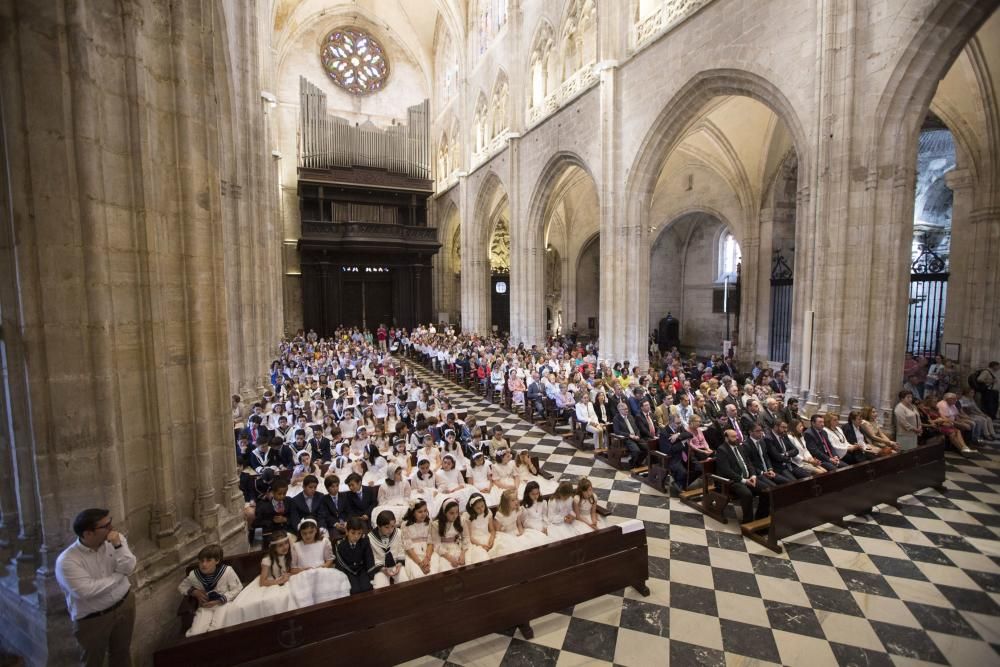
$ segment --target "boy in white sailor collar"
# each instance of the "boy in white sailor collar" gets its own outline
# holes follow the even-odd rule
[[[406,581],[407,577],[404,567],[405,555],[401,533],[397,528],[395,515],[390,510],[383,510],[376,518],[376,526],[368,535],[375,565],[382,565],[382,569],[374,574],[373,583],[374,588],[379,588]]]
[[[222,562],[223,551],[220,545],[214,544],[201,549],[197,557],[198,565],[185,578],[178,587],[179,593],[196,599],[200,608],[214,608],[232,601],[243,590],[243,586],[234,570]]]

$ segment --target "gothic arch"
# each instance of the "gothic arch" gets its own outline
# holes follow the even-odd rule
[[[554,80],[553,66],[558,59],[555,49],[554,31],[548,20],[543,17],[536,28],[527,60],[528,66],[525,79],[529,86],[527,107],[531,108],[542,104],[547,96],[553,91],[558,82]]]
[[[587,174],[598,193],[597,184],[592,171],[586,163],[578,154],[568,151],[560,151],[551,156],[543,168],[537,181],[527,209],[528,217],[528,228],[532,234],[537,234],[538,243],[542,243],[546,216],[547,211],[552,201],[552,197],[560,179],[568,168],[577,167]]]
[[[498,202],[507,203],[507,190],[500,176],[490,168],[480,185],[473,209],[474,232],[468,238],[478,240],[481,246],[486,247],[489,241],[492,230],[491,225],[494,221],[494,216]]]
[[[694,120],[701,115],[704,106],[714,98],[722,96],[743,96],[752,98],[770,108],[786,126],[791,134],[796,151],[800,156],[800,165],[807,162],[807,134],[794,108],[780,88],[756,73],[741,70],[719,69],[700,72],[687,82],[663,109],[647,133],[629,172],[629,177],[625,188],[629,220],[644,224],[643,217],[653,192],[663,164],[679,143]]]
[[[507,75],[503,68],[499,68],[492,90],[490,100],[489,123],[489,140],[493,140],[509,129],[510,125],[509,92],[509,83]]]

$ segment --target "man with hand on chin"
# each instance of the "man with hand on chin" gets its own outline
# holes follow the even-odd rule
[[[105,509],[85,509],[74,518],[73,527],[78,539],[60,554],[56,563],[56,579],[66,597],[67,605],[73,624],[73,632],[80,648],[80,664],[89,667],[100,667],[108,656],[110,667],[131,665],[130,648],[135,616],[135,601],[128,578],[135,571],[136,559],[130,550],[124,536],[114,529],[109,511]]]

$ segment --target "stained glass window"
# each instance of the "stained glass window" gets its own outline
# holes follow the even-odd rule
[[[379,91],[383,88],[389,76],[390,68],[382,45],[363,29],[342,27],[331,31],[323,41],[320,54],[323,67],[332,80],[340,87],[355,95],[363,95]]]

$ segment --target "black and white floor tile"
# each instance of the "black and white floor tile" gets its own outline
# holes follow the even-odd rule
[[[448,385],[457,405],[488,425],[501,424],[516,449],[530,449],[552,475],[588,476],[613,517],[643,519],[648,537],[651,594],[646,598],[629,588],[532,621],[535,637],[527,641],[517,632],[490,635],[408,663],[412,665],[526,666],[613,665],[633,666],[674,665],[909,666],[943,664],[983,667],[1000,664],[1000,449],[986,446],[969,459],[948,453],[946,495],[930,489],[902,498],[897,507],[880,506],[872,516],[850,517],[843,528],[827,525],[788,540],[781,555],[740,537],[736,521],[720,524],[616,470],[473,393]]]

